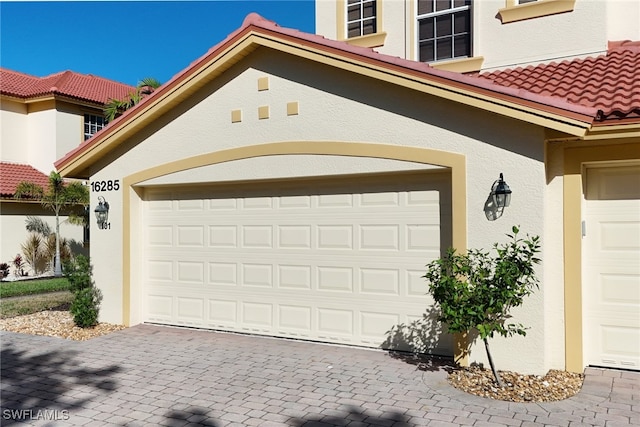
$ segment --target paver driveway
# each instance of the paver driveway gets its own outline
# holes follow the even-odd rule
[[[156,425],[253,426],[453,426],[462,425],[485,426],[597,426],[640,425],[640,374],[613,370],[588,369],[585,385],[579,395],[561,402],[517,404],[490,400],[468,395],[447,386],[445,368],[434,363],[423,370],[384,352],[275,339],[146,325],[141,325],[85,342],[75,342],[54,338],[2,332],[2,386],[2,425],[28,424],[39,425],[108,425],[147,426]]]

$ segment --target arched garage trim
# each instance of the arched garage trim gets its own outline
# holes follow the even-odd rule
[[[123,179],[123,273],[122,306],[123,324],[131,325],[132,290],[131,286],[132,276],[132,253],[140,253],[139,242],[132,236],[132,222],[141,217],[142,201],[134,186],[142,182],[170,174],[200,167],[238,160],[258,157],[278,155],[328,155],[383,159],[405,161],[445,167],[451,169],[452,209],[452,245],[459,251],[467,251],[466,190],[466,162],[463,154],[418,147],[411,147],[371,143],[327,141],[290,141],[263,144],[222,150],[174,161],[131,174]],[[455,354],[457,358],[463,355],[457,348]]]

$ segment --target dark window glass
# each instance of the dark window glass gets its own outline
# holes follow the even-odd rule
[[[348,21],[354,21],[360,19],[360,5],[356,5],[354,6],[349,6],[348,9],[348,15],[347,17]]]
[[[435,59],[434,42],[432,41],[428,41],[430,42],[424,42],[420,44],[420,55],[421,61],[428,62],[434,61]]]
[[[360,30],[360,22],[357,22],[349,24],[348,29],[348,37],[357,37],[361,35]]]
[[[420,40],[423,40],[432,38],[435,36],[434,31],[434,18],[430,18],[419,21],[419,36]]]
[[[435,1],[436,5],[436,11],[440,11],[450,9],[451,7],[451,1],[449,0],[437,0]]]
[[[370,21],[365,21],[363,24],[363,35],[372,34],[376,33],[375,28],[375,21],[373,20],[368,20]]]
[[[452,17],[453,16],[449,15],[436,16],[436,37],[448,36],[452,35]]]
[[[433,4],[433,0],[419,0],[418,3],[418,14],[420,15],[424,14],[431,13],[434,11]]]
[[[436,59],[439,60],[452,58],[452,38],[445,38],[443,39],[438,39],[436,43]]]
[[[470,32],[470,18],[468,13],[464,12],[459,12],[454,15],[454,34],[466,33]]]
[[[371,2],[364,5],[363,10],[363,18],[370,18],[375,16],[375,2]]]
[[[470,56],[470,44],[468,35],[463,35],[461,36],[456,36],[454,39],[454,57]]]

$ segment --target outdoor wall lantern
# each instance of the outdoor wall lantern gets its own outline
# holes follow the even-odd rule
[[[108,222],[109,208],[109,203],[102,196],[98,196],[99,205],[94,210],[96,216],[97,222],[99,229],[105,229]]]
[[[511,198],[512,191],[504,180],[503,177],[503,173],[500,173],[499,179],[495,181],[492,186],[491,193],[491,197],[494,204],[498,209],[502,209],[509,206]]]

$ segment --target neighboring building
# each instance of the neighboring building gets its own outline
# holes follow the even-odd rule
[[[542,238],[541,287],[514,314],[514,320],[530,327],[527,336],[492,340],[493,353],[500,367],[533,374],[556,368],[580,371],[588,364],[640,370],[640,184],[640,49],[637,43],[606,43],[609,14],[595,13],[593,2],[576,1],[572,12],[505,24],[503,36],[492,38],[519,42],[512,37],[536,23],[541,28],[557,29],[559,16],[599,34],[597,49],[603,55],[473,76],[434,68],[423,63],[282,27],[251,14],[240,28],[103,131],[55,163],[63,175],[98,183],[92,194],[92,209],[105,200],[109,203],[109,220],[100,228],[92,221],[94,279],[104,293],[101,320],[129,324],[153,322],[371,347],[380,347],[392,327],[419,319],[432,304],[423,277],[425,265],[448,249],[485,248],[505,240],[513,225]],[[375,1],[383,16],[388,41],[394,40],[389,23],[399,8],[413,21],[415,2]],[[511,205],[501,210],[492,204],[490,193],[501,172],[513,191]],[[461,356],[434,323],[427,340],[431,352]],[[478,9],[492,17],[499,13],[499,2],[482,1],[473,11],[475,29]],[[318,2],[319,18],[340,16],[332,2]],[[486,362],[483,348],[473,346],[468,361]],[[538,55],[527,45],[529,59],[549,57],[546,53]],[[486,52],[487,62],[507,64]],[[569,30],[560,40],[573,44]],[[472,40],[478,45],[483,38],[475,32]],[[539,31],[547,49],[547,31]],[[318,32],[330,35],[319,22]]]
[[[101,110],[110,98],[123,98],[136,88],[99,77],[67,71],[44,77],[37,77],[0,67],[0,231],[2,238],[0,245],[0,261],[9,263],[19,253],[26,238],[25,221],[27,215],[46,217],[51,226],[55,224],[51,211],[42,209],[38,203],[15,200],[13,196],[17,185],[24,179],[47,187],[49,173],[54,169],[53,162],[106,126]],[[73,241],[75,250],[83,248],[85,237],[82,227],[68,225],[64,217],[61,226],[61,235]]]
[[[373,48],[381,53],[405,59],[426,62],[437,68],[461,72],[468,72],[519,67],[553,60],[558,61],[576,57],[595,56],[606,53],[609,41],[628,40],[640,40],[640,2],[633,0],[599,1],[591,0],[376,0],[316,1],[316,33],[331,39],[342,40],[354,45]]]

